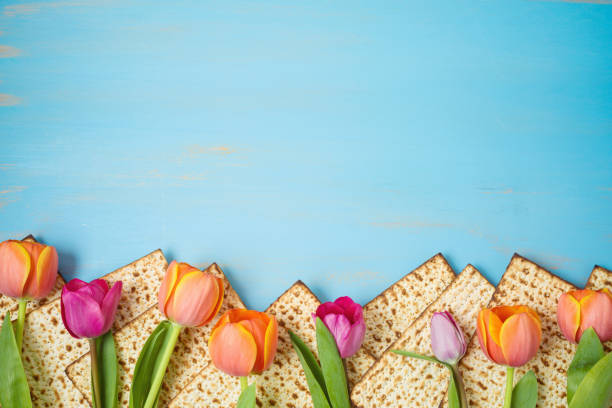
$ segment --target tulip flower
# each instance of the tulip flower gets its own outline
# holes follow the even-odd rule
[[[102,389],[100,377],[104,375],[100,370],[104,370],[104,365],[100,365],[102,344],[114,341],[110,332],[121,295],[122,282],[118,281],[110,289],[107,282],[99,278],[89,283],[77,279],[73,279],[62,288],[61,299],[61,316],[65,327],[72,337],[89,339],[90,344],[92,391],[95,407],[103,407],[102,402],[105,394]],[[116,355],[113,354],[115,361],[116,365]],[[115,350],[113,345],[112,352]]]
[[[102,279],[97,279],[89,283],[74,278],[62,288],[61,299],[61,314],[64,325],[69,333],[76,338],[96,338],[109,331],[114,321],[116,310],[121,296],[122,282],[118,281],[110,289],[107,282]]]
[[[27,302],[31,299],[40,299],[46,297],[54,286],[56,280],[58,267],[58,256],[54,247],[41,244],[36,242],[11,240],[0,243],[0,293],[18,299],[19,305],[18,316],[15,335],[19,351],[21,347]]]
[[[341,358],[348,358],[355,354],[361,346],[364,339],[366,328],[363,316],[363,311],[361,306],[353,301],[349,296],[337,298],[334,302],[326,302],[320,305],[313,315],[313,319],[320,318],[325,324],[334,337],[340,354]]]
[[[168,320],[162,321],[148,339],[139,356],[135,369],[130,397],[130,407],[141,408],[152,408],[156,406],[160,388],[173,351],[179,336],[182,327],[200,327],[210,322],[218,313],[223,302],[224,294],[223,280],[206,271],[202,271],[186,263],[172,261],[168,267],[158,294],[158,307],[160,311]],[[145,367],[156,367],[152,371]],[[163,338],[163,345],[158,342]]]
[[[211,359],[213,363],[217,368],[225,373],[233,376],[244,377],[253,373],[259,374],[269,368],[273,361],[276,353],[278,337],[278,325],[275,317],[256,311],[241,309],[233,309],[225,312],[214,327],[208,342]]]
[[[498,364],[507,366],[507,378],[504,408],[510,407],[512,396],[512,389],[514,368],[524,365],[535,356],[539,348],[541,340],[541,323],[538,314],[532,309],[526,306],[501,306],[488,309],[480,310],[477,320],[477,333],[480,346],[485,355],[492,361]]]
[[[591,326],[594,330],[602,343],[612,339],[612,293],[607,289],[603,289],[598,291],[590,290],[581,290],[571,291],[562,295],[559,300],[557,311],[557,320],[561,331],[566,338],[571,342],[575,344],[579,342],[584,332]]]
[[[199,327],[208,323],[217,315],[223,301],[224,289],[222,279],[209,273],[203,272],[185,263],[178,263],[174,260],[169,266],[159,291],[158,304],[160,311],[170,320],[182,326],[191,327]]]
[[[458,362],[465,353],[467,348],[466,340],[463,333],[449,312],[436,312],[432,317],[430,325],[431,329],[431,345],[434,355],[441,361],[454,365]]]

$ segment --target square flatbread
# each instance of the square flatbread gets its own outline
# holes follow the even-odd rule
[[[556,315],[558,299],[564,293],[575,289],[574,286],[516,253],[511,260],[488,306],[489,307],[504,305],[527,305],[536,311],[540,317],[542,325],[542,342],[537,355],[524,366],[515,370],[515,383],[529,370],[533,370],[537,377],[539,393],[537,407],[566,407],[566,373],[576,348],[562,336],[557,324]],[[501,407],[503,403],[506,373],[505,367],[489,361],[480,348],[477,336],[473,336],[468,349],[459,366],[463,378],[470,407],[475,408],[480,407],[484,408]]]
[[[201,328],[186,328],[182,330],[168,367],[160,395],[160,407],[167,406],[168,402],[200,372],[209,362],[207,342],[212,328],[222,313],[229,309],[236,308],[244,308],[244,305],[217,264],[211,264],[206,271],[223,279],[225,292],[223,303],[219,313],[212,322]],[[129,407],[129,397],[135,365],[141,350],[149,336],[158,324],[165,319],[156,305],[114,333],[119,366],[119,398],[120,406]],[[67,368],[68,376],[89,402],[91,402],[90,383],[90,357],[88,353],[81,357]]]
[[[56,299],[29,313],[26,320],[23,345],[23,361],[31,391],[34,407],[59,408],[89,407],[86,400],[68,378],[65,372],[66,366],[90,350],[87,339],[76,339],[70,336],[63,326],[60,309],[60,299]],[[114,327],[119,328],[149,308],[157,299],[158,287],[167,267],[167,262],[160,250],[156,250],[148,255],[103,277],[110,285],[119,280],[123,281],[123,294],[119,304]]]
[[[260,375],[252,375],[248,382],[257,381],[257,407],[298,408],[312,407],[312,402],[300,361],[293,348],[287,331],[292,329],[315,353],[316,349],[316,333],[311,315],[320,303],[314,294],[299,280],[265,311],[275,316],[279,325],[279,336],[277,353],[271,368]],[[225,374],[217,370],[213,364],[209,364],[170,404],[170,407],[181,408],[193,407],[222,408],[235,406],[240,394],[239,379]],[[349,383],[353,383],[375,360],[362,349],[347,361],[347,366]]]
[[[28,301],[26,311],[29,312],[55,299],[59,298],[62,286],[66,283],[59,271],[58,272],[58,276],[55,284],[48,296],[43,299]],[[11,312],[14,321],[16,318],[16,313],[18,309],[18,301],[12,298],[0,294],[0,316],[4,317],[7,311]],[[22,240],[27,241],[36,242],[35,238],[31,235],[29,235]]]
[[[426,355],[432,355],[430,335],[430,322],[434,312],[450,311],[468,339],[472,336],[476,329],[476,318],[480,309],[485,307],[494,291],[494,287],[472,266],[468,265],[443,292],[402,334],[370,369],[352,391],[351,398],[355,406],[360,408],[393,407],[429,408],[437,406],[444,396],[448,386],[449,373],[448,369],[440,365],[412,358],[404,357],[393,353],[391,349],[399,349],[411,351]]]
[[[413,322],[425,309],[428,305],[434,301],[451,282],[455,277],[455,273],[442,255],[438,253],[413,271],[406,275],[364,306],[364,317],[367,328],[364,344],[364,348],[378,359],[383,353]]]

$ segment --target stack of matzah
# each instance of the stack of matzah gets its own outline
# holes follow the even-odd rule
[[[60,408],[88,407],[87,402],[67,377],[65,370],[70,363],[88,351],[89,347],[87,340],[78,340],[70,336],[63,326],[60,309],[60,299],[55,299],[32,311],[27,315],[23,344],[23,361],[31,391],[34,407]],[[158,284],[165,271],[167,264],[161,251],[157,250],[138,260],[103,277],[110,285],[119,280],[123,281],[123,293],[116,318],[115,328],[120,328],[147,309],[156,301]]]
[[[268,308],[266,312],[276,317],[279,325],[279,336],[277,353],[271,368],[260,375],[253,375],[249,380],[257,382],[257,406],[284,407],[291,408],[312,406],[311,398],[299,359],[293,348],[287,330],[294,331],[316,353],[316,348],[314,323],[311,315],[320,303],[314,294],[301,282],[297,282]],[[211,363],[170,403],[170,407],[181,408],[194,407],[205,407],[209,408],[234,406],[240,395],[240,379],[221,373]],[[354,356],[349,359],[347,365],[349,383],[354,383],[373,362],[373,358],[362,349]]]
[[[160,395],[160,406],[167,406],[168,402],[200,372],[211,361],[208,355],[207,340],[212,328],[222,313],[231,308],[244,308],[244,305],[217,264],[213,264],[205,270],[223,279],[225,291],[223,304],[217,317],[209,324],[201,328],[186,328],[182,331],[174,351],[164,379],[164,383]],[[135,367],[139,354],[147,339],[156,327],[164,318],[155,304],[144,313],[114,333],[116,343],[119,366],[119,381],[120,385],[119,396],[120,405],[127,407],[129,403],[129,393]],[[89,354],[85,354],[67,368],[68,376],[90,403],[90,378],[88,374],[90,369]]]
[[[403,349],[426,355],[432,355],[430,343],[430,322],[434,312],[449,310],[468,338],[476,331],[476,317],[480,309],[485,307],[495,288],[473,267],[469,264],[430,306],[411,324],[372,367],[352,391],[351,398],[356,407],[363,408],[388,407],[418,407],[429,408],[437,405],[447,389],[449,374],[447,369],[437,364],[401,356],[392,352],[393,349]]]

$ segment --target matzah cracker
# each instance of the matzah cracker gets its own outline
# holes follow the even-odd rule
[[[23,361],[31,391],[34,407],[56,408],[61,407],[71,408],[88,406],[87,402],[68,378],[65,372],[67,366],[89,350],[88,339],[76,339],[70,336],[63,326],[59,298],[33,311],[27,316],[23,342]],[[167,267],[167,263],[161,251],[157,250],[148,255],[103,277],[110,284],[119,280],[123,280],[123,295],[119,304],[115,324],[117,329],[143,312],[156,301],[159,284]]]
[[[447,389],[450,376],[448,369],[438,364],[398,355],[390,350],[397,349],[410,351],[425,355],[432,355],[430,335],[430,322],[434,312],[450,311],[468,339],[475,333],[477,315],[480,309],[486,306],[494,291],[494,288],[473,266],[468,265],[443,292],[402,334],[370,369],[352,391],[351,398],[357,408],[392,407],[430,408],[438,405]]]
[[[315,312],[320,303],[314,294],[299,280],[265,311],[275,316],[279,325],[279,334],[277,354],[271,367],[260,375],[251,375],[249,382],[257,381],[257,407],[302,408],[312,407],[312,401],[300,361],[293,348],[287,330],[293,330],[316,354],[316,333],[311,314]],[[170,404],[170,407],[180,408],[195,407],[234,407],[240,395],[240,386],[239,379],[225,374],[217,370],[213,364],[209,364]],[[373,363],[373,358],[362,349],[347,362],[349,383],[360,376],[361,372],[351,372],[354,368],[361,369]]]
[[[61,275],[61,274],[58,270],[58,274],[55,285],[47,297],[37,300],[32,300],[27,303],[26,312],[27,313],[55,299],[59,298],[61,291],[61,289],[65,283],[65,281]],[[10,311],[12,319],[16,320],[17,316],[16,312],[18,311],[18,301],[10,297],[6,296],[0,294],[0,316],[4,317],[7,311]],[[31,235],[29,235],[22,240],[25,241],[36,242],[35,238]]]
[[[160,395],[160,406],[167,406],[168,402],[198,374],[210,361],[207,344],[212,328],[222,313],[229,309],[245,307],[240,299],[221,270],[215,263],[208,267],[206,271],[223,279],[225,292],[223,304],[219,313],[212,322],[201,328],[186,328],[182,330],[168,367]],[[149,336],[160,322],[165,319],[156,305],[114,333],[119,367],[119,398],[120,406],[128,406],[131,386],[135,365],[141,350]],[[68,376],[89,402],[91,402],[90,387],[90,356],[87,352],[66,369]]]
[[[588,289],[597,290],[607,288],[612,291],[612,271],[606,269],[600,266],[595,266],[590,275],[585,288]]]
[[[612,272],[604,268],[596,265],[593,269],[585,287],[587,289],[598,290],[602,289],[607,288],[612,292]],[[612,351],[612,339],[604,344],[606,353]]]
[[[425,309],[428,305],[434,301],[451,282],[455,277],[455,273],[442,255],[438,253],[413,271],[406,275],[364,306],[364,317],[367,328],[364,343],[364,348],[378,359],[383,353],[412,323]]]
[[[511,260],[496,290],[488,307],[504,305],[527,305],[539,314],[542,325],[542,342],[537,355],[529,363],[515,370],[515,383],[529,370],[533,370],[538,380],[538,400],[537,407],[566,407],[566,379],[567,371],[576,347],[566,340],[558,328],[556,314],[558,299],[564,293],[576,288],[572,285],[516,253]],[[464,382],[469,404],[473,408],[480,407],[484,408],[499,407],[503,406],[506,374],[505,367],[494,363],[487,359],[480,348],[477,336],[473,336],[468,349],[459,366]]]

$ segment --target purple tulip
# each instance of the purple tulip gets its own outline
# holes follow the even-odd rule
[[[431,346],[434,353],[438,360],[451,364],[456,364],[466,352],[467,345],[462,331],[448,311],[442,312],[435,312],[431,320]]]
[[[115,313],[121,296],[122,282],[118,281],[109,289],[108,283],[100,278],[88,283],[74,278],[63,287],[61,297],[61,314],[64,325],[70,334],[76,338],[96,338],[106,333],[111,327],[115,317]]]
[[[363,311],[361,306],[353,301],[350,297],[341,297],[332,302],[328,302],[321,304],[313,315],[313,319],[319,318],[323,321],[334,337],[341,357],[346,358],[351,356],[357,352],[363,342],[366,328],[363,316]]]

